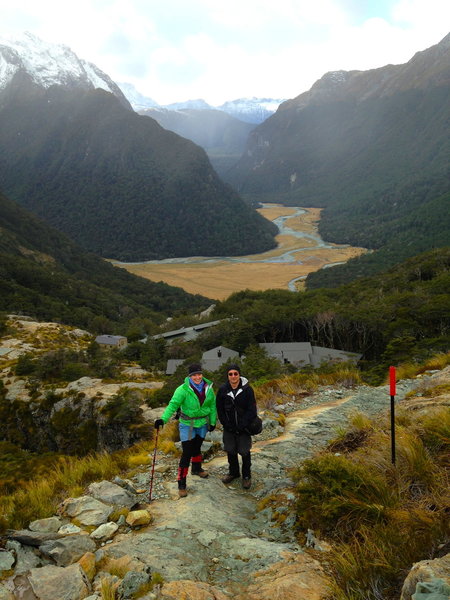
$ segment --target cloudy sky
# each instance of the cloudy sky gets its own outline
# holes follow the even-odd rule
[[[66,44],[81,58],[94,63],[116,81],[133,83],[140,92],[161,104],[200,98],[215,106],[229,100],[244,97],[292,98],[305,91],[328,70],[368,69],[407,62],[415,53],[439,42],[450,30],[450,0],[66,0],[0,0],[0,35],[9,36],[28,30],[46,41]]]

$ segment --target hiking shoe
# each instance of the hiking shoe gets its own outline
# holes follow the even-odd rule
[[[180,488],[179,490],[178,488],[178,494],[180,498],[186,497],[188,494],[187,489],[183,488],[184,489]]]
[[[192,471],[192,475],[201,477],[202,478],[206,478],[210,475],[209,474],[206,470],[201,469],[200,471]]]
[[[225,476],[220,480],[225,484],[231,483],[234,480],[240,477],[238,476],[240,475],[233,475],[229,474]]]
[[[251,478],[244,478],[242,483],[242,487],[245,489],[250,489],[251,485]]]

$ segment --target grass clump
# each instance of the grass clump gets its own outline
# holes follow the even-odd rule
[[[101,600],[116,600],[116,595],[118,584],[119,583],[108,577],[102,577],[100,586]]]
[[[130,562],[131,560],[129,556],[125,556],[117,558],[108,558],[101,562],[99,566],[102,572],[105,572],[120,579],[122,579],[130,569]]]
[[[448,468],[450,467],[450,410],[445,407],[433,411],[423,417],[419,431],[420,438],[429,452],[439,460],[442,465]]]
[[[371,425],[359,416],[349,429],[353,436],[364,431],[366,436],[356,444],[349,443],[350,437],[346,434],[345,454],[336,453],[336,441],[324,452],[304,462],[293,474],[296,498],[297,521],[301,532],[311,527],[320,535],[333,540],[333,549],[329,557],[331,598],[338,600],[397,600],[406,573],[415,562],[436,557],[440,547],[444,553],[450,539],[448,509],[450,502],[448,474],[449,436],[450,410],[437,407],[432,409],[428,408],[425,416],[413,410],[397,427],[396,446],[396,465],[391,464],[389,419],[379,419]]]
[[[437,370],[441,370],[450,364],[450,351],[436,354],[422,362],[405,362],[400,364],[396,369],[396,376],[398,380],[406,379],[415,377],[428,371]]]

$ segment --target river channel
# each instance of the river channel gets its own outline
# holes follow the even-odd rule
[[[276,238],[278,244],[276,248],[265,253],[243,256],[197,257],[187,257],[129,263],[112,262],[117,266],[154,281],[162,281],[182,288],[191,293],[198,293],[216,299],[224,299],[232,292],[244,289],[261,290],[272,288],[282,288],[297,292],[301,287],[301,283],[311,271],[346,262],[350,258],[362,254],[366,250],[345,245],[339,245],[325,242],[318,233],[318,223],[320,219],[320,209],[307,209],[300,207],[286,207],[275,204],[263,204],[259,212],[277,225],[279,232]]]

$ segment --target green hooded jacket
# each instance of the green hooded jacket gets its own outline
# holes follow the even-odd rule
[[[189,384],[189,377],[186,377],[183,384],[177,387],[169,403],[161,417],[165,424],[180,407],[181,412],[180,417],[180,422],[193,427],[200,427],[206,424],[215,425],[217,418],[215,395],[212,382],[204,377],[206,386],[204,403],[201,405],[197,395]]]

